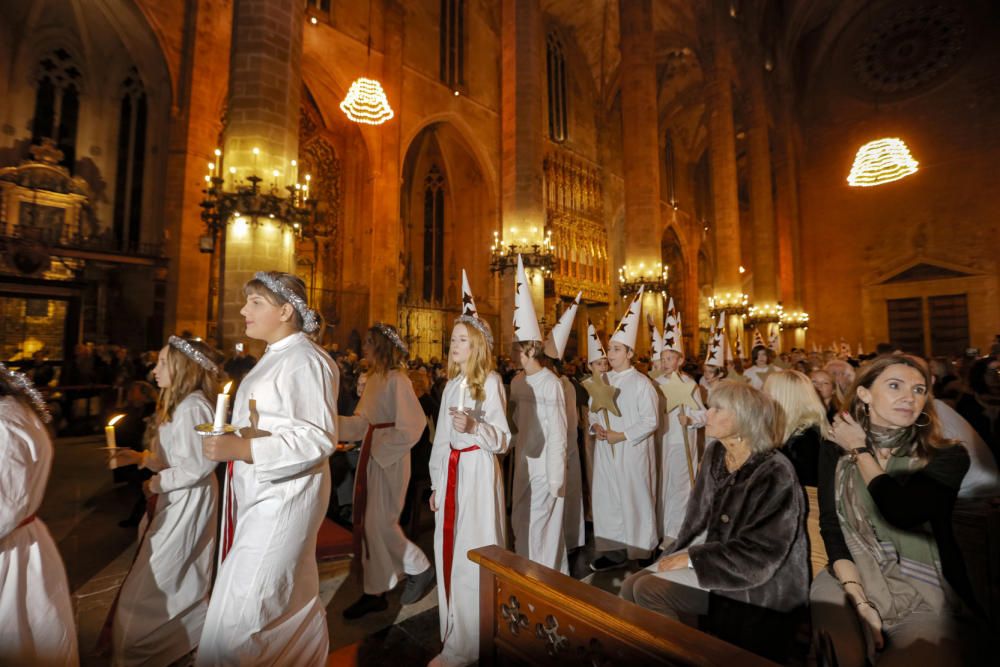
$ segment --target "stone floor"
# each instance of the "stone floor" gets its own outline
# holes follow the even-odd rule
[[[104,443],[98,438],[58,439],[52,473],[44,502],[39,512],[57,543],[65,563],[72,593],[78,631],[82,666],[93,667],[108,665],[108,659],[95,655],[94,646],[114,596],[131,563],[137,540],[137,529],[119,527],[118,522],[127,516],[136,499],[126,487],[114,484],[99,447]],[[432,591],[416,604],[404,607],[399,604],[399,590],[389,594],[389,609],[354,621],[345,621],[340,613],[361,594],[359,585],[342,566],[321,566],[321,596],[326,604],[330,634],[331,664],[344,665],[404,664],[423,665],[440,650],[436,592]],[[588,547],[574,554],[571,563],[571,574],[615,593],[627,573],[623,570],[592,575],[587,567],[593,551]],[[416,542],[430,555],[432,551],[432,530],[425,529]]]

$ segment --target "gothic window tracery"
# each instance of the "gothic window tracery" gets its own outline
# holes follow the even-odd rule
[[[550,33],[547,39],[547,71],[548,109],[548,126],[550,139],[557,142],[564,142],[567,137],[567,94],[565,58],[561,42],[555,33]]]
[[[134,66],[123,81],[120,94],[119,123],[116,164],[116,180],[113,219],[114,233],[120,249],[137,250],[141,236],[142,198],[147,122],[147,99],[143,83]]]
[[[440,0],[440,77],[441,81],[457,92],[464,84],[465,14],[465,0]]]
[[[444,297],[444,224],[445,220],[444,201],[445,184],[444,177],[437,165],[432,163],[424,184],[424,211],[423,274],[423,299],[428,302],[443,303]]]
[[[79,115],[80,93],[82,74],[69,52],[63,48],[59,48],[44,56],[39,62],[36,76],[37,86],[36,90],[35,111],[32,123],[32,144],[40,144],[43,137],[51,138],[64,155],[63,163],[72,171],[75,160],[75,147]]]

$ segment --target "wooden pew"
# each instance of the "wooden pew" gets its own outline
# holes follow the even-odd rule
[[[498,547],[491,546],[469,551],[469,558],[480,565],[480,665],[484,667],[499,665],[588,665],[637,667],[647,665],[737,665],[748,667],[776,664],[711,636],[628,602],[618,597]]]

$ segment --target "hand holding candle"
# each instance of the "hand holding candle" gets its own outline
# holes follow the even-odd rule
[[[108,463],[108,469],[113,470],[119,466],[113,454],[117,448],[115,430],[115,425],[126,415],[122,414],[118,414],[111,418],[105,428],[106,441],[106,445],[110,450],[112,454]]]
[[[218,394],[214,418],[213,427],[213,432],[221,432],[225,426],[229,402],[229,392],[232,385],[232,380],[225,385],[222,392]]]

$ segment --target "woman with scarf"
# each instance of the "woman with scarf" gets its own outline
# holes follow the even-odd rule
[[[827,442],[821,451],[819,469],[820,526],[831,565],[812,582],[811,601],[814,630],[827,635],[838,665],[889,664],[953,665],[968,664],[975,659],[968,635],[975,626],[969,610],[977,609],[961,555],[951,529],[951,515],[957,493],[970,461],[965,449],[941,438],[929,391],[932,383],[925,363],[908,355],[885,355],[863,369],[847,398],[848,411],[836,417],[831,436],[837,447]]]

